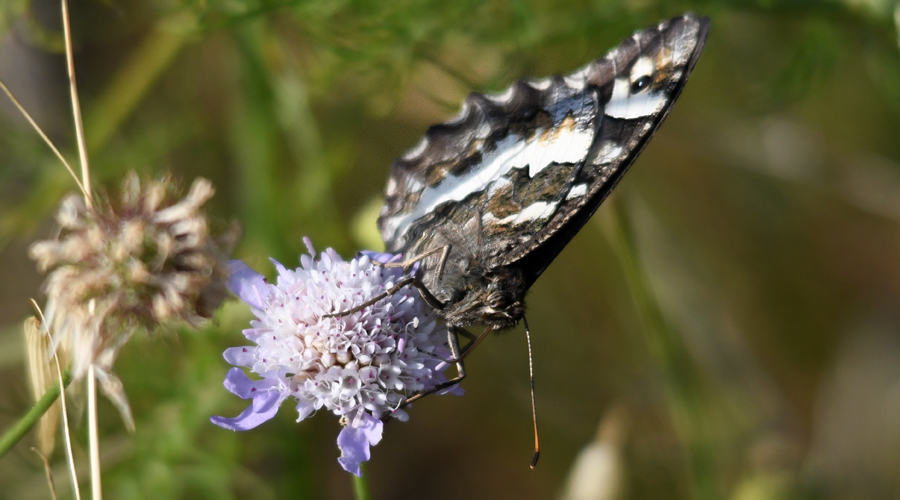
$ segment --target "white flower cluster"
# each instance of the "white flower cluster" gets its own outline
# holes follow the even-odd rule
[[[262,392],[269,398],[280,392],[278,399],[266,404],[253,404],[266,410],[256,411],[251,409],[235,419],[214,418],[214,423],[237,430],[249,429],[272,417],[268,413],[273,403],[277,406],[289,396],[297,399],[298,422],[323,407],[338,415],[356,419],[364,409],[377,418],[386,412],[400,420],[406,420],[408,414],[399,408],[407,396],[446,380],[442,372],[445,366],[439,359],[451,357],[446,345],[446,327],[438,326],[429,308],[412,287],[386,297],[360,311],[336,317],[327,315],[349,310],[364,303],[394,285],[404,275],[400,269],[387,269],[372,263],[367,255],[346,262],[330,248],[316,261],[309,255],[301,256],[301,268],[290,270],[277,263],[278,276],[275,284],[266,283],[263,278],[239,261],[234,264],[232,289],[252,306],[257,318],[243,334],[257,346],[230,348],[224,355],[233,365],[249,367],[264,380],[253,381],[235,372],[226,383],[234,393],[256,399]]]

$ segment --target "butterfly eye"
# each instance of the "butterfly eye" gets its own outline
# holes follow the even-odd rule
[[[637,80],[632,83],[631,88],[631,93],[635,94],[640,92],[650,85],[652,83],[652,79],[650,75],[644,75]]]
[[[501,292],[496,292],[491,294],[488,298],[488,302],[490,307],[495,311],[504,310],[510,305],[510,300],[508,294]]]

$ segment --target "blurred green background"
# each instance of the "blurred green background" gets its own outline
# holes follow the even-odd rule
[[[554,498],[560,496],[579,450],[593,441],[606,460],[580,468],[613,490],[606,498],[856,499],[900,497],[900,9],[893,0],[573,1],[345,1],[95,0],[71,3],[77,69],[95,185],[114,186],[129,168],[148,175],[172,172],[186,183],[198,175],[212,179],[218,191],[210,206],[218,221],[239,220],[245,233],[236,255],[271,277],[267,256],[295,265],[306,234],[320,250],[330,245],[346,256],[380,244],[374,224],[391,160],[415,144],[428,125],[451,117],[468,91],[499,91],[516,78],[568,72],[601,55],[635,30],[688,10],[710,16],[713,24],[704,54],[672,114],[614,194],[530,291],[528,317],[532,330],[542,457],[536,471],[528,470],[532,444],[527,355],[522,327],[489,339],[469,358],[465,397],[430,397],[415,405],[408,423],[391,422],[366,472],[376,499]],[[248,308],[233,301],[222,310],[216,325],[201,331],[171,330],[138,337],[125,348],[116,365],[134,409],[138,433],[128,436],[111,404],[101,399],[101,449],[107,498],[350,498],[350,477],[337,465],[337,419],[324,413],[297,425],[291,404],[260,428],[239,435],[211,425],[209,415],[237,415],[246,404],[223,389],[225,347],[243,344]],[[5,97],[0,105],[0,424],[3,429],[30,406],[21,328],[42,280],[25,254],[31,241],[51,236],[53,207],[75,184]],[[3,0],[0,4],[0,75],[69,158],[75,158],[57,1]],[[0,499],[49,498],[44,472],[27,439],[0,461]],[[71,498],[60,447],[51,459],[60,498]],[[84,424],[76,429],[76,459],[86,465]]]

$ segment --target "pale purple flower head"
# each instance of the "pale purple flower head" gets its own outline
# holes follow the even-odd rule
[[[213,423],[231,430],[249,430],[272,418],[282,403],[289,397],[297,400],[298,422],[323,408],[339,416],[345,426],[337,440],[343,456],[338,460],[345,470],[361,476],[360,463],[370,457],[369,447],[381,440],[383,413],[404,422],[409,416],[400,406],[410,394],[430,388],[446,379],[443,374],[446,364],[439,360],[452,356],[446,346],[447,332],[445,326],[438,325],[430,310],[413,287],[406,288],[358,312],[337,317],[324,317],[359,306],[392,286],[404,276],[401,269],[386,269],[372,263],[373,259],[383,263],[398,256],[367,252],[347,262],[329,248],[316,261],[312,245],[305,239],[311,255],[301,255],[301,267],[291,271],[273,260],[278,271],[277,283],[271,284],[241,261],[233,261],[230,288],[249,305],[257,318],[243,334],[256,345],[230,348],[223,355],[231,365],[248,368],[262,379],[251,380],[241,368],[232,368],[226,376],[225,387],[239,397],[252,400],[252,404],[236,418],[212,417]],[[456,388],[447,392],[462,393]]]

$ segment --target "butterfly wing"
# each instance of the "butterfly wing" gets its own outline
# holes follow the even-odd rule
[[[378,224],[388,251],[418,255],[451,242],[481,262],[486,269],[514,265],[523,267],[530,285],[593,214],[641,151],[671,109],[700,54],[708,32],[708,19],[688,14],[638,32],[604,56],[569,76],[516,82],[501,95],[470,94],[457,118],[429,128],[420,144],[392,165],[384,206]]]

